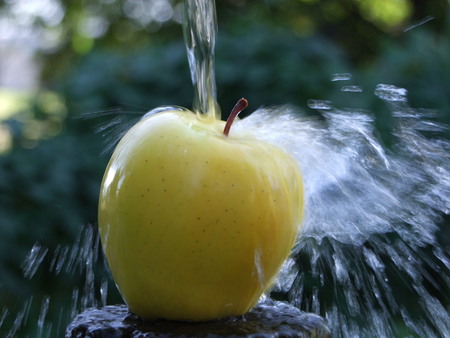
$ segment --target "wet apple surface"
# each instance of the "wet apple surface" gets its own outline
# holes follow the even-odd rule
[[[99,209],[99,225],[103,248],[115,281],[130,310],[145,318],[162,318],[199,321],[246,313],[257,301],[261,295],[273,282],[284,261],[288,257],[299,230],[303,212],[303,189],[301,175],[296,161],[280,149],[251,137],[251,132],[224,134],[225,122],[184,110],[162,112],[145,118],[134,126],[119,143],[107,167],[101,187]]]

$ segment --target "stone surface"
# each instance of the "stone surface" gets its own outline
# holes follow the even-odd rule
[[[261,302],[245,315],[218,320],[198,323],[161,320],[148,321],[143,320],[129,312],[125,305],[106,306],[101,308],[91,308],[78,315],[66,329],[66,338],[83,337],[99,337],[103,338],[134,337],[144,338],[149,337],[331,337],[330,332],[323,318],[314,314],[302,312],[289,304],[268,299]]]

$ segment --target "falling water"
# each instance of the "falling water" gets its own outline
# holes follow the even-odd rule
[[[214,53],[217,28],[217,23],[215,5],[215,1],[207,0],[187,0],[185,3],[185,19],[183,22],[183,30],[191,74],[191,78],[194,85],[195,93],[193,110],[205,114],[211,114],[220,118],[220,112],[219,107],[216,101],[216,88],[214,66]]]
[[[423,109],[414,109],[408,105],[406,89],[380,84],[374,90],[374,94],[384,103],[394,119],[393,134],[395,141],[389,149],[385,148],[376,135],[373,116],[366,112],[341,110],[328,100],[309,100],[306,105],[320,112],[320,118],[310,116],[293,107],[279,107],[275,109],[260,109],[245,119],[235,122],[234,129],[252,130],[261,139],[282,147],[297,159],[303,171],[306,197],[306,214],[302,232],[291,259],[287,261],[271,294],[275,298],[287,300],[303,311],[314,312],[325,317],[335,337],[381,337],[400,336],[443,337],[450,335],[450,234],[449,230],[450,196],[450,142],[442,136],[448,128],[435,122],[435,116]],[[16,312],[0,308],[0,331],[13,338],[25,324],[34,321],[39,338],[60,335],[71,318],[88,307],[105,305],[111,291],[111,279],[96,279],[99,270],[105,269],[105,262],[100,254],[98,236],[93,226],[87,226],[73,244],[59,247],[53,252],[36,243],[23,265],[24,277],[32,280],[43,267],[42,261],[49,260],[48,274],[63,278],[83,278],[80,287],[72,291],[72,303],[61,309],[59,323],[46,320],[53,307],[51,296],[23,301]],[[194,109],[200,112],[218,111],[215,96],[214,65],[213,57],[216,28],[214,1],[188,1],[186,12],[189,19],[184,28],[190,66],[196,93]],[[330,81],[349,81],[351,73],[333,74]],[[32,305],[40,308],[38,318],[28,318]],[[344,86],[343,91],[361,92],[363,88]],[[7,319],[13,324],[5,328]]]

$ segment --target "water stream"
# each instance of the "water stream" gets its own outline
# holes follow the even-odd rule
[[[423,109],[414,109],[408,105],[406,89],[380,84],[373,92],[384,103],[394,119],[393,133],[395,140],[392,148],[386,149],[377,137],[373,115],[363,111],[339,109],[330,101],[309,101],[309,107],[320,112],[320,117],[313,117],[289,106],[258,110],[247,118],[236,122],[234,128],[252,130],[263,140],[283,147],[298,160],[304,175],[306,198],[306,215],[304,225],[292,257],[285,265],[271,294],[275,298],[289,301],[303,311],[313,312],[325,317],[335,337],[445,337],[450,335],[450,142],[441,136],[447,127],[436,122],[432,114]],[[6,337],[14,337],[27,322],[36,322],[37,337],[59,336],[70,319],[88,307],[106,305],[112,280],[106,278],[98,280],[95,275],[107,268],[100,252],[96,226],[87,226],[72,245],[61,246],[54,253],[37,244],[31,250],[23,267],[25,278],[34,279],[44,258],[51,258],[51,269],[45,272],[64,279],[68,276],[82,277],[84,281],[72,294],[72,301],[61,313],[59,323],[46,321],[47,314],[52,305],[52,295],[39,299],[23,300],[20,310],[13,314],[7,309],[0,309],[0,330],[5,318],[14,318],[12,326],[6,329]],[[194,109],[203,113],[218,112],[214,75],[214,48],[216,29],[214,1],[188,1],[187,12],[188,20],[184,28],[190,66],[196,94]],[[39,318],[28,318],[31,305],[40,307]],[[349,81],[351,74],[332,75],[332,81]],[[358,93],[361,89],[343,85],[344,89]]]
[[[217,30],[217,22],[215,6],[215,1],[201,0],[185,1],[185,20],[183,20],[183,30],[189,64],[191,73],[191,77],[195,92],[194,102],[193,107],[194,111],[215,116],[220,120],[220,110],[216,100],[216,87],[214,65],[214,54]]]

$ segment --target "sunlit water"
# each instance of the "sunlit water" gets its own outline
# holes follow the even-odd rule
[[[303,171],[306,199],[306,214],[302,232],[296,244],[292,258],[286,263],[271,295],[287,300],[303,311],[313,312],[326,318],[334,336],[379,337],[403,336],[444,337],[450,335],[450,264],[448,223],[450,210],[450,142],[441,136],[446,127],[436,123],[434,117],[422,109],[408,107],[406,89],[380,84],[373,92],[393,115],[393,145],[387,149],[376,136],[373,117],[370,113],[336,108],[330,100],[309,100],[307,105],[321,114],[317,118],[289,106],[257,110],[247,118],[236,122],[233,128],[251,130],[261,139],[282,147],[297,159]],[[87,226],[72,245],[62,246],[52,252],[36,243],[23,265],[24,278],[34,279],[45,257],[51,259],[49,274],[57,276],[84,276],[85,282],[72,292],[72,301],[62,313],[58,322],[49,322],[46,318],[52,304],[52,294],[40,299],[25,299],[16,312],[0,308],[0,329],[7,332],[7,337],[16,337],[25,324],[36,323],[37,337],[61,335],[65,326],[74,316],[89,307],[106,305],[108,295],[108,279],[97,281],[94,272],[106,265],[99,251],[99,240],[94,226]],[[211,2],[190,2],[191,8],[202,8],[201,12],[186,12],[190,22],[184,26],[189,61],[196,94],[194,109],[203,113],[215,108],[214,45],[216,31],[215,12]],[[345,81],[351,78],[350,73],[332,75],[331,81]],[[39,306],[39,318],[29,318],[31,305]],[[343,86],[342,91],[361,92],[359,87]],[[1,327],[7,318],[14,320],[10,328]]]

